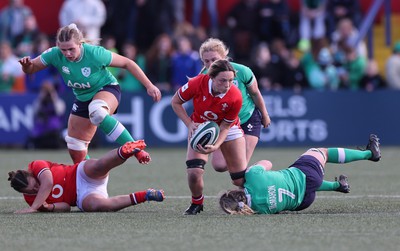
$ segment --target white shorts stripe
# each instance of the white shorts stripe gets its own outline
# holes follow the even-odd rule
[[[225,140],[225,142],[234,140],[236,139],[244,136],[243,130],[241,128],[236,125],[232,126],[229,130],[228,134]]]

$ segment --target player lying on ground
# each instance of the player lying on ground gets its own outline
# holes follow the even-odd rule
[[[323,191],[334,190],[342,192],[348,192],[347,178],[342,175],[338,183],[323,181],[324,175],[324,170],[326,163],[346,163],[354,161],[363,160],[379,161],[381,157],[379,139],[376,135],[371,134],[367,146],[365,150],[357,150],[342,148],[312,148],[308,150],[297,159],[289,168],[277,171],[270,171],[272,164],[267,160],[262,160],[251,166],[246,170],[244,189],[230,190],[221,195],[219,202],[222,209],[229,214],[274,214],[283,211],[298,211],[308,208],[313,202],[316,195],[316,191]]]
[[[72,206],[77,206],[81,211],[90,212],[116,211],[147,201],[163,201],[164,197],[164,190],[149,189],[125,195],[121,195],[112,197],[108,197],[107,187],[110,170],[122,164],[129,158],[146,147],[144,140],[137,140],[139,141],[128,142],[117,149],[112,150],[99,159],[89,159],[73,165],[65,165],[43,160],[36,160],[30,163],[27,170],[20,170],[9,172],[9,177],[10,185],[17,191],[23,194],[25,200],[30,207],[18,210],[14,213],[53,212],[65,212],[70,211]]]

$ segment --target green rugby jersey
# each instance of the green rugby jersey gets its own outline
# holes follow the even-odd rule
[[[244,65],[232,62],[230,62],[236,72],[236,76],[234,79],[234,84],[238,87],[242,94],[243,100],[242,107],[239,113],[240,123],[242,124],[248,121],[249,117],[250,118],[254,111],[255,107],[255,105],[251,97],[248,92],[247,88],[252,84],[255,78],[253,73],[251,69],[248,67]],[[203,71],[201,72],[205,74],[207,73],[207,69]]]
[[[71,87],[76,97],[80,101],[86,101],[91,100],[96,93],[103,87],[110,84],[116,85],[118,84],[116,78],[105,68],[110,65],[112,58],[111,52],[102,47],[83,43],[80,57],[77,61],[71,62],[64,56],[58,47],[53,47],[42,53],[40,58],[43,64],[48,65],[52,65],[59,71],[67,86]]]
[[[273,214],[287,210],[293,210],[300,205],[304,197],[306,186],[306,177],[304,173],[295,167],[277,171],[266,171],[261,165],[255,165],[246,172],[245,177],[246,182],[244,186],[246,195],[250,203],[248,203],[250,207],[258,213],[263,214]]]

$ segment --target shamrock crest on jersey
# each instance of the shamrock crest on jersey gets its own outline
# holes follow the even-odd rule
[[[83,67],[85,68],[81,68],[81,73],[82,71],[83,76],[88,77],[89,77],[91,73],[91,69],[88,67]]]

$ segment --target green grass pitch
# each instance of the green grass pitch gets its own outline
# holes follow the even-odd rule
[[[44,159],[66,163],[71,163],[66,150],[54,151],[30,151],[0,149],[0,249],[4,251],[29,250],[53,250],[62,251],[83,250],[88,251],[107,250],[163,250],[200,250],[204,251],[223,250],[308,250],[342,251],[347,250],[400,250],[400,148],[392,147],[382,147],[382,161],[377,163],[366,161],[355,162],[343,165],[327,164],[325,179],[330,180],[342,173],[348,175],[351,188],[351,194],[328,192],[318,193],[316,201],[310,208],[300,212],[275,215],[231,216],[223,214],[219,209],[217,203],[218,192],[232,187],[228,173],[216,173],[208,163],[204,178],[205,186],[205,211],[195,216],[184,216],[183,212],[190,203],[190,193],[187,185],[185,166],[185,149],[180,148],[174,149],[148,148],[153,160],[149,165],[138,165],[135,159],[130,159],[122,166],[112,171],[108,188],[110,196],[128,193],[152,187],[165,189],[166,199],[161,203],[153,202],[145,203],[114,213],[80,213],[75,209],[70,213],[51,214],[41,213],[26,215],[14,215],[13,211],[26,206],[21,195],[13,190],[7,181],[8,171],[25,168],[32,159]],[[291,164],[307,148],[258,148],[253,156],[252,162],[262,159],[270,159],[274,164],[274,169],[282,169]],[[92,159],[101,156],[107,149],[97,149],[90,152]]]

